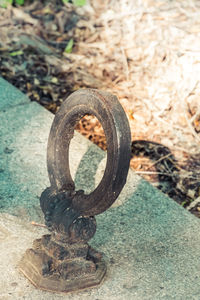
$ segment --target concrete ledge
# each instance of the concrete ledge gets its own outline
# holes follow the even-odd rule
[[[9,84],[6,84],[6,81],[2,78],[0,76],[0,92],[1,90],[0,97],[0,112],[2,112],[17,105],[19,105],[28,104],[30,101],[28,97],[20,92],[18,89],[13,86],[12,85],[12,89],[11,89]]]
[[[58,295],[38,290],[18,272],[17,265],[22,255],[36,237],[40,237],[44,233],[45,229],[31,225],[29,221],[43,222],[43,217],[39,205],[39,197],[42,190],[49,185],[46,168],[46,145],[53,115],[37,104],[31,102],[22,94],[5,81],[0,78],[0,109],[0,132],[1,143],[0,148],[0,262],[1,267],[0,284],[0,299],[39,299],[89,299],[94,300],[113,299],[200,299],[200,239],[199,220],[153,187],[130,170],[127,183],[119,198],[110,209],[97,217],[97,232],[91,241],[91,245],[104,253],[108,268],[106,278],[100,287],[66,295]],[[85,188],[88,192],[96,186],[103,173],[106,158],[105,153],[77,133],[72,141],[70,154],[71,170],[78,188]],[[7,103],[5,99],[11,99]]]

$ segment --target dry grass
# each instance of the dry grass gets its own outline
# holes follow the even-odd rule
[[[178,161],[176,167],[180,172],[178,188],[192,200],[199,197],[199,190],[192,191],[183,179],[193,177],[198,183],[200,178],[199,164],[194,163],[200,159],[199,145],[200,139],[200,19],[200,1],[180,1],[138,0],[134,1],[114,0],[104,2],[91,0],[84,12],[89,15],[89,22],[80,25],[86,26],[85,35],[76,47],[76,52],[79,56],[75,63],[80,65],[102,83],[102,89],[108,90],[117,95],[128,116],[132,134],[132,140],[145,140],[159,143],[169,148]],[[155,176],[156,172],[151,162],[143,162],[136,157],[132,159],[131,165],[138,173]],[[99,129],[102,130],[97,122],[93,132],[95,136]],[[193,157],[193,163],[183,168],[191,157]]]
[[[95,8],[90,5],[85,9],[89,12],[90,21],[83,26],[88,26],[87,35],[83,38],[83,42],[79,42],[77,48],[81,65],[102,82],[102,87],[114,93],[118,96],[128,115],[132,132],[132,139],[146,139],[162,143],[167,146],[193,153],[198,152],[200,137],[197,131],[200,131],[199,119],[200,111],[199,99],[200,93],[200,5],[199,1],[129,1],[120,0],[116,1],[106,1],[102,8],[101,1],[90,1],[96,3]]]

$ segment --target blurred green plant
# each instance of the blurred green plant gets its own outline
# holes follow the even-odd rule
[[[65,48],[64,52],[67,53],[71,53],[72,51],[72,50],[74,44],[74,40],[71,38],[68,42],[66,47]]]
[[[24,5],[24,0],[15,0],[15,3],[19,5]]]
[[[24,0],[13,0],[15,1],[11,0],[0,0],[0,7],[5,8],[7,8],[8,5],[16,4],[19,5],[23,5],[24,4]]]
[[[72,1],[68,0],[63,0],[61,1],[65,4],[66,3],[72,2],[75,6],[84,6],[86,4],[86,0],[70,0]]]
[[[14,51],[8,54],[11,56],[15,56],[22,55],[24,52],[21,50],[17,50],[19,51]]]
[[[8,5],[13,3],[13,0],[0,0],[0,7],[5,8],[7,8]]]
[[[8,5],[16,4],[19,5],[24,5],[25,0],[0,0],[0,7],[5,8],[7,8]],[[65,4],[70,2],[74,4],[76,6],[84,6],[86,4],[86,0],[62,0],[63,4]]]

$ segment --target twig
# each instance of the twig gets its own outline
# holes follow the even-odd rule
[[[148,167],[146,170],[148,170],[152,167],[158,163],[171,155],[171,153],[168,154],[162,157],[153,163],[149,166]]]
[[[179,174],[174,174],[170,173],[160,172],[146,171],[135,171],[136,174],[140,174],[153,175],[160,175],[171,176],[171,177],[175,176],[179,176]]]
[[[195,119],[199,116],[200,112],[200,107],[195,114],[191,117],[190,121],[191,123],[195,121]]]
[[[125,54],[124,48],[122,47],[121,46],[122,58],[122,64],[123,62],[124,69],[126,76],[127,82],[129,79],[129,72],[130,74],[129,69],[127,61],[127,58]]]
[[[191,119],[190,121],[187,115],[187,110],[186,103],[185,101],[190,94],[195,91],[196,88],[199,82],[197,79],[194,85],[193,83],[193,87],[185,98],[182,103],[183,104],[183,108],[184,116],[188,125],[188,126],[191,131],[191,132],[193,135],[198,141],[199,142],[200,142],[200,138],[198,134],[196,132],[192,124]]]
[[[200,138],[198,134],[196,132],[189,119],[186,112],[186,107],[184,110],[184,115],[189,128],[190,128],[191,132],[193,135],[198,141],[199,142],[200,142]]]
[[[37,222],[33,221],[32,220],[31,225],[40,227],[47,228],[47,226],[43,224],[35,223]]]
[[[189,210],[193,208],[199,203],[200,203],[200,196],[198,197],[193,201],[192,202],[186,209]]]
[[[141,171],[135,171],[136,174],[140,174],[155,175],[161,175],[174,177],[176,176],[184,178],[190,178],[198,180],[200,180],[200,178],[192,176],[187,176],[177,173],[171,173],[161,172]]]

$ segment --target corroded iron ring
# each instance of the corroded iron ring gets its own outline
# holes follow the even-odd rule
[[[51,129],[48,142],[47,159],[48,172],[51,185],[51,189],[56,191],[56,193],[64,192],[68,191],[75,194],[72,200],[71,208],[76,211],[82,216],[93,216],[103,212],[112,205],[120,193],[126,181],[130,161],[131,141],[130,129],[126,115],[121,105],[116,97],[108,93],[92,89],[83,89],[73,93],[62,104],[54,119]],[[104,130],[107,142],[107,162],[103,178],[94,191],[87,195],[83,193],[75,192],[75,185],[70,173],[69,162],[69,147],[71,139],[73,138],[75,125],[86,114],[94,115],[101,123]]]

